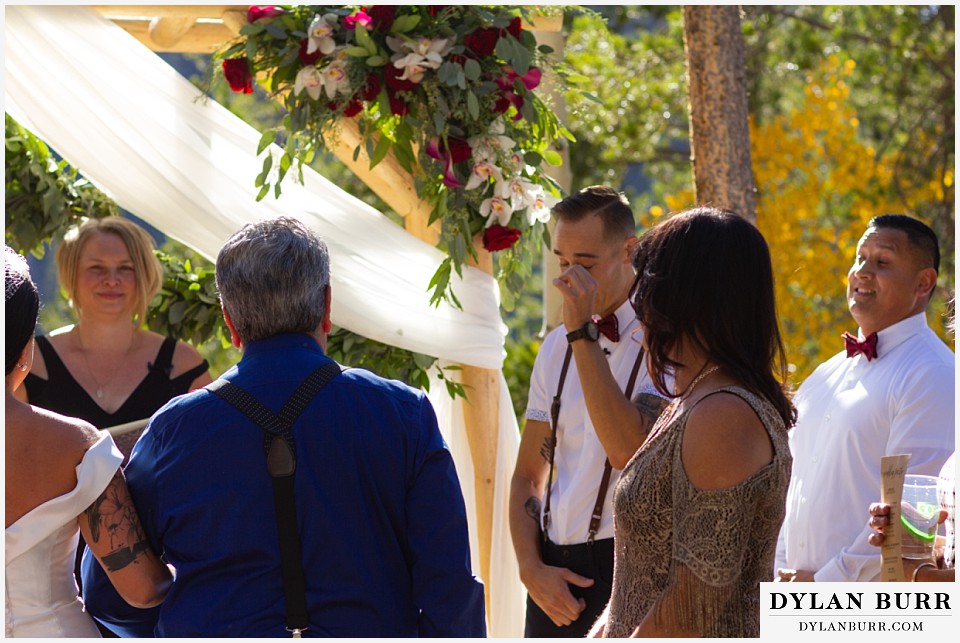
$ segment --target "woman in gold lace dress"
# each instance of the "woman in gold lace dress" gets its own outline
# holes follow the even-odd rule
[[[631,299],[643,327],[651,374],[659,390],[674,399],[623,472],[614,494],[615,564],[611,601],[593,632],[610,637],[641,636],[759,637],[759,583],[770,576],[792,466],[786,434],[796,417],[785,390],[786,363],[775,312],[772,267],[768,248],[757,228],[734,213],[708,208],[696,208],[674,216],[642,236],[634,261],[637,275]],[[666,383],[673,374],[673,391]]]

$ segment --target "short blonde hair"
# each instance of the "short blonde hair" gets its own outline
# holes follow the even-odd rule
[[[81,312],[76,302],[76,287],[82,249],[87,241],[95,234],[114,234],[123,241],[134,265],[136,281],[136,294],[133,320],[140,325],[145,322],[147,307],[155,295],[159,292],[162,280],[162,269],[154,251],[155,245],[151,236],[141,227],[129,220],[118,216],[111,216],[99,219],[89,219],[69,230],[60,244],[56,253],[60,283],[67,293],[70,305],[79,316]]]

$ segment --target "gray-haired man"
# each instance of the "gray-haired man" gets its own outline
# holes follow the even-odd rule
[[[306,629],[310,635],[337,637],[485,636],[483,588],[471,573],[465,506],[452,458],[439,432],[433,409],[422,392],[358,369],[342,370],[323,353],[331,326],[328,250],[322,241],[294,218],[279,218],[245,226],[228,240],[217,257],[217,280],[224,316],[234,344],[243,349],[243,359],[210,387],[173,400],[153,417],[126,469],[128,483],[151,543],[176,569],[176,579],[159,613],[126,610],[95,567],[85,563],[84,585],[89,612],[126,634],[166,636],[286,636],[288,629]],[[299,540],[299,546],[285,547],[286,539]],[[283,512],[286,497],[294,508]],[[293,583],[299,565],[301,584]]]

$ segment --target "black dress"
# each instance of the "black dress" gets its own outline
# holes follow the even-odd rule
[[[36,342],[47,368],[47,380],[29,373],[24,381],[30,404],[64,415],[82,419],[101,429],[148,418],[172,398],[188,392],[191,383],[208,369],[207,361],[171,380],[172,358],[177,342],[174,338],[165,338],[154,361],[148,363],[148,373],[120,407],[113,413],[106,412],[77,382],[68,370],[47,338],[38,335]],[[129,448],[125,449],[120,440],[116,440],[121,451],[129,458]],[[133,432],[134,437],[129,447],[133,445],[140,432]]]
[[[79,418],[101,429],[148,418],[172,398],[188,392],[192,382],[210,368],[206,360],[196,367],[171,380],[172,358],[178,340],[169,337],[164,340],[154,361],[148,363],[148,373],[120,407],[113,413],[106,412],[77,382],[68,370],[47,338],[43,336],[36,336],[36,343],[44,359],[47,371],[47,380],[29,373],[24,381],[30,404],[67,416]],[[115,437],[115,442],[124,456],[124,466],[143,428]],[[79,586],[80,582],[79,564],[85,544],[81,535],[79,543],[76,564],[76,577]],[[101,633],[108,636],[113,634],[100,626]]]

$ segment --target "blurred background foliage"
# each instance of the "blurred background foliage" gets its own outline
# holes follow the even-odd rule
[[[776,272],[778,303],[795,386],[821,361],[839,350],[839,335],[852,326],[844,298],[845,276],[859,237],[871,215],[904,211],[928,222],[940,236],[943,258],[937,291],[928,316],[932,327],[953,347],[945,330],[946,314],[955,289],[955,163],[954,6],[898,6],[749,6],[742,13],[751,119],[751,148],[758,189],[758,225],[770,244]],[[679,6],[603,6],[566,10],[564,62],[591,80],[593,100],[576,91],[567,94],[568,125],[578,140],[569,146],[573,190],[599,182],[617,186],[629,195],[638,219],[638,232],[693,202],[681,10]],[[218,375],[239,357],[225,342],[218,313],[203,317],[201,302],[212,297],[209,262],[169,240],[161,246],[168,279],[154,307],[160,327],[198,344]],[[504,316],[509,329],[504,370],[515,410],[521,419],[542,325],[541,252],[530,254],[531,275],[523,295]],[[331,346],[335,358],[419,385],[439,380],[449,387],[454,375],[438,373],[431,358],[392,350],[339,329]],[[231,93],[224,82],[212,84],[213,98],[260,130],[275,126],[284,113],[260,88],[250,95]],[[402,225],[401,219],[332,155],[318,155],[311,166],[332,181]],[[11,173],[11,133],[7,129],[7,236],[34,234],[18,222],[26,210],[49,212],[41,201],[21,208],[11,221],[11,197],[26,192],[22,168]],[[161,55],[198,84],[210,70],[209,56]],[[43,319],[48,330],[69,320],[63,303],[47,301]],[[62,168],[57,189],[80,191],[83,185],[70,168]]]

